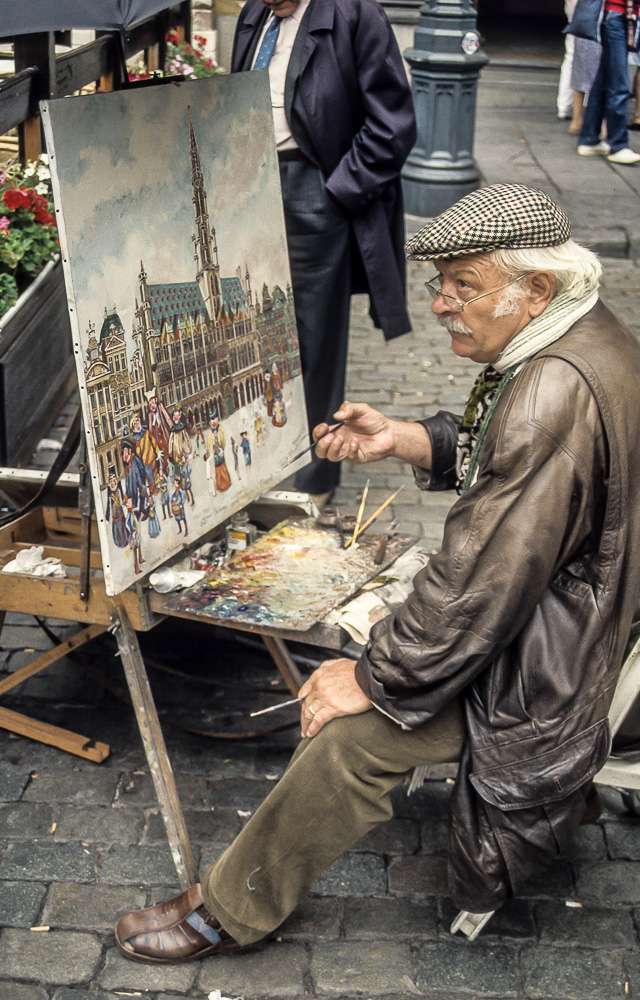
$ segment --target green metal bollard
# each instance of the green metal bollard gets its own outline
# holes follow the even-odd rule
[[[418,135],[417,141],[402,171],[405,211],[418,216],[434,216],[443,211],[460,198],[479,186],[480,177],[473,155],[477,83],[480,70],[488,61],[488,57],[478,51],[479,39],[472,0],[426,0],[420,11],[420,22],[415,32],[414,47],[403,54],[410,66]]]

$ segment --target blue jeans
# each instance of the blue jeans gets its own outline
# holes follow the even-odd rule
[[[600,140],[601,121],[606,120],[607,132],[607,141],[613,153],[628,146],[627,111],[627,102],[630,95],[628,76],[628,58],[626,36],[626,15],[606,11],[601,26],[602,56],[598,71],[588,98],[579,139],[579,144],[596,145]]]

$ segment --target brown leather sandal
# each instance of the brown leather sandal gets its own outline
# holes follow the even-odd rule
[[[149,963],[172,964],[196,960],[212,954],[230,953],[254,945],[242,946],[226,932],[204,906],[201,885],[197,884],[170,900],[125,913],[118,919],[115,930],[116,943],[123,954],[132,960]]]

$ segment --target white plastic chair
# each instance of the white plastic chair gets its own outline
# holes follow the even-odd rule
[[[612,739],[618,731],[640,692],[640,638],[623,663],[609,713],[609,722]],[[615,787],[621,792],[625,805],[640,816],[640,801],[637,794],[640,789],[640,761],[631,761],[611,756],[593,780],[597,783]],[[474,940],[496,911],[492,910],[484,913],[460,912],[451,925],[451,933],[461,932],[467,936],[470,941]]]

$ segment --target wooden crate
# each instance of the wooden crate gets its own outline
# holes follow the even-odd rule
[[[140,584],[124,592],[116,599],[108,597],[105,590],[97,528],[93,519],[91,535],[92,541],[90,556],[91,577],[88,600],[81,600],[79,572],[81,556],[82,520],[77,509],[56,507],[38,507],[0,530],[0,568],[12,559],[18,551],[35,545],[43,547],[43,557],[59,557],[69,573],[65,579],[39,578],[21,574],[0,573],[0,610],[55,617],[76,622],[108,625],[117,606],[123,607],[135,631],[147,631],[161,620],[161,616],[152,613],[148,607],[146,593]]]

